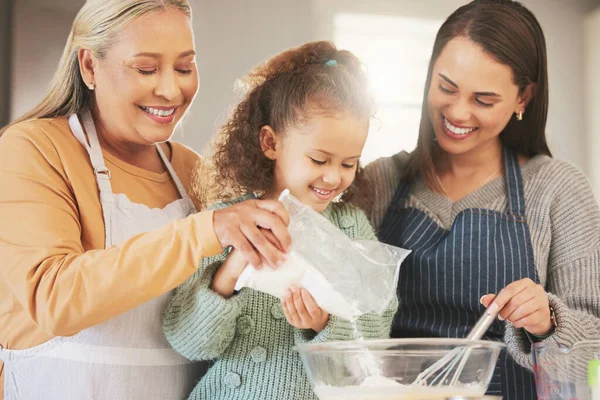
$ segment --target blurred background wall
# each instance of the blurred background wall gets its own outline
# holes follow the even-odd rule
[[[366,161],[404,149],[409,151],[415,146],[426,70],[435,34],[444,19],[455,9],[469,1],[447,0],[191,0],[194,13],[194,24],[201,84],[198,96],[176,139],[200,152],[228,115],[240,94],[234,91],[235,80],[250,71],[251,67],[282,50],[311,40],[328,39],[360,56],[368,69],[379,108],[364,156]],[[600,133],[600,46],[600,0],[522,0],[536,15],[546,34],[549,61],[550,103],[547,131],[551,149],[556,157],[571,161],[586,173],[600,199]],[[72,21],[84,0],[0,0],[0,125],[21,115],[44,96],[66,40]]]

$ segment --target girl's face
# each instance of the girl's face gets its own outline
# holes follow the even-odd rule
[[[169,8],[163,11],[152,13],[132,21],[121,33],[118,41],[110,47],[104,59],[94,59],[88,60],[90,67],[86,72],[89,76],[86,81],[95,83],[96,112],[103,132],[108,133],[124,142],[135,144],[151,144],[168,140],[190,105],[198,89],[198,73],[196,67],[193,35],[189,18],[180,10]]]
[[[428,94],[428,106],[429,116],[433,126],[436,139],[441,148],[450,154],[458,155],[476,151],[490,145],[500,145],[499,136],[515,113],[524,111],[528,94],[531,90],[526,90],[524,96],[519,95],[519,88],[513,82],[513,74],[510,67],[500,63],[483,51],[481,47],[467,38],[457,37],[448,42],[435,63],[431,78],[431,83]]]
[[[291,126],[282,134],[277,134],[268,127],[261,129],[261,142],[266,156],[275,161],[274,179],[275,187],[271,195],[277,195],[287,188],[292,195],[318,212],[323,212],[334,198],[345,191],[353,182],[361,154],[367,137],[369,126],[369,119],[360,119],[346,112],[330,115],[316,114],[298,126]]]

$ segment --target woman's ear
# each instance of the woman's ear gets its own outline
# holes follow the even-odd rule
[[[280,154],[281,146],[280,142],[279,137],[272,127],[266,125],[261,128],[260,133],[260,142],[261,148],[263,152],[266,157],[272,160],[276,160]]]
[[[524,114],[525,109],[529,103],[533,98],[535,94],[536,86],[534,83],[529,83],[525,88],[519,97],[518,109],[514,111],[516,112],[515,113],[523,112]]]
[[[93,90],[96,84],[95,79],[95,72],[94,74],[95,62],[92,53],[89,49],[80,48],[78,52],[78,57],[80,73],[82,78],[86,85],[89,89]]]

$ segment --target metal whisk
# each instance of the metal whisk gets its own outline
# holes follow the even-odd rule
[[[412,385],[431,386],[441,386],[445,383],[453,370],[454,372],[451,380],[449,386],[455,385],[469,357],[471,350],[469,347],[457,347],[446,354],[446,355],[419,374]],[[467,340],[480,340],[487,331],[498,315],[500,310],[490,313],[487,309],[466,337]]]

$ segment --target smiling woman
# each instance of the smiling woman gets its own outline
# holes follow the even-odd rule
[[[4,384],[0,384],[0,397],[35,399],[150,399],[183,398],[206,369],[204,364],[193,363],[171,350],[160,327],[163,310],[173,289],[196,271],[202,258],[220,253],[224,246],[236,248],[241,259],[259,265],[262,260],[273,266],[280,262],[291,243],[286,229],[287,213],[278,202],[251,200],[225,210],[199,212],[188,194],[191,184],[191,174],[200,159],[195,152],[169,140],[189,108],[199,86],[190,9],[186,0],[89,0],[77,15],[49,94],[36,108],[5,129],[0,140],[0,186],[11,189],[0,191],[0,353],[6,367]]]
[[[189,17],[178,9],[170,8],[145,15],[125,27],[115,44],[101,58],[89,49],[81,48],[78,55],[82,78],[95,92],[94,101],[91,108],[101,145],[122,160],[137,166],[156,172],[163,172],[165,168],[154,147],[147,145],[167,141],[173,133],[174,127],[184,116],[198,89],[198,76],[196,68],[193,37]],[[166,153],[170,151],[168,146],[163,146]]]
[[[552,159],[545,135],[548,101],[546,45],[543,32],[534,15],[518,2],[510,0],[476,0],[454,11],[442,25],[436,37],[426,81],[417,149],[411,154],[402,152],[392,157],[380,159],[367,166],[366,174],[375,192],[376,201],[367,205],[373,224],[379,228],[379,237],[384,242],[413,250],[401,269],[398,287],[400,306],[394,320],[393,337],[465,337],[487,306],[500,312],[499,320],[494,322],[486,334],[486,339],[506,342],[509,351],[501,354],[490,384],[488,394],[500,395],[507,400],[537,399],[532,370],[531,342],[542,341],[571,345],[577,341],[600,338],[600,214],[589,185],[582,173],[567,163]]]
[[[493,56],[484,52],[478,44],[469,39],[458,37],[448,42],[434,66],[428,96],[428,107],[429,115],[438,144],[447,151],[453,153],[466,153],[480,145],[496,138],[508,123],[514,114],[522,113],[532,97],[533,84],[520,88],[513,83],[511,67],[497,62]],[[461,142],[469,138],[468,142]]]

